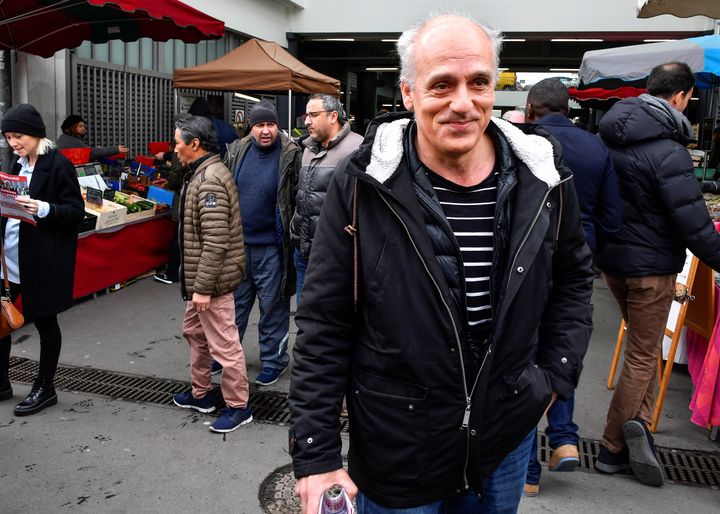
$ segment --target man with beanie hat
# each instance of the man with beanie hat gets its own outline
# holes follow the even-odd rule
[[[219,153],[222,159],[225,157],[229,145],[238,139],[237,133],[234,127],[225,121],[214,116],[212,108],[209,102],[204,97],[197,97],[190,106],[188,113],[197,116],[202,116],[209,119],[212,123],[215,131],[219,147]]]
[[[61,126],[62,134],[57,138],[56,145],[58,149],[85,148],[90,146],[81,139],[87,134],[87,128],[85,120],[79,115],[75,114],[70,114],[63,122]],[[108,157],[117,153],[125,153],[129,151],[129,148],[123,145],[115,146],[99,146],[91,149],[90,160],[95,161]]]
[[[242,342],[256,295],[260,302],[259,340],[262,368],[255,381],[258,385],[274,384],[287,367],[289,361],[288,350],[290,297],[294,291],[295,274],[293,269],[289,225],[294,210],[297,176],[301,158],[300,148],[288,137],[279,132],[277,112],[269,101],[261,101],[252,108],[248,117],[251,134],[229,146],[225,161],[228,168],[234,175],[238,189],[247,265],[245,277],[235,293],[236,322]]]

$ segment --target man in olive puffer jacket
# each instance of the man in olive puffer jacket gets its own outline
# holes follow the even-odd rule
[[[175,134],[175,150],[180,161],[190,168],[184,179],[181,201],[183,208],[179,233],[182,258],[180,277],[183,298],[187,303],[182,332],[190,344],[192,392],[177,393],[173,399],[176,405],[205,413],[215,411],[215,402],[211,380],[211,363],[213,358],[223,366],[221,386],[223,398],[227,407],[210,427],[213,432],[229,432],[253,420],[248,404],[249,390],[244,354],[235,324],[235,308],[233,292],[244,276],[245,259],[237,189],[230,173],[217,154],[217,143],[211,122],[203,117],[190,116],[177,122]]]

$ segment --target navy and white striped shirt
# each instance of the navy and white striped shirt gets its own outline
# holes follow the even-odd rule
[[[456,238],[462,258],[465,278],[468,327],[472,332],[484,331],[489,328],[492,317],[490,291],[490,278],[493,255],[493,238],[494,218],[497,193],[498,174],[496,169],[478,185],[467,187],[456,184],[429,170],[428,175],[444,213]]]

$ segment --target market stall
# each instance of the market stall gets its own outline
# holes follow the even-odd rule
[[[79,235],[73,297],[77,299],[120,283],[161,266],[167,262],[169,245],[178,225],[170,219],[169,212],[160,215],[106,229],[86,232]]]
[[[326,93],[336,95],[340,93],[340,81],[311,69],[276,43],[255,39],[251,39],[234,50],[215,60],[195,67],[175,69],[173,75],[173,88],[201,89],[219,91],[288,91],[288,104],[292,105],[292,92],[309,93]],[[288,109],[288,133],[292,131],[292,109]]]

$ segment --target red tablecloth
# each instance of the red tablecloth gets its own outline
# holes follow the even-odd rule
[[[170,243],[178,225],[167,216],[148,219],[127,225],[112,228],[79,236],[73,296],[77,299],[154,269],[166,263],[168,258]]]

